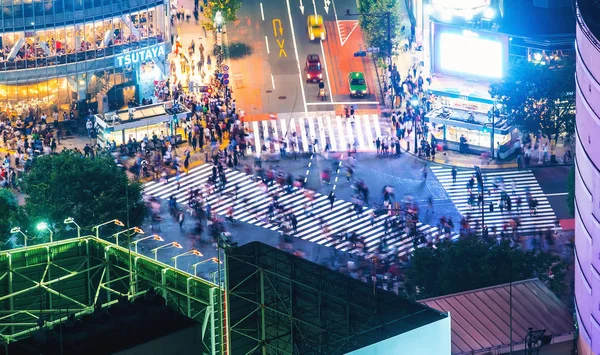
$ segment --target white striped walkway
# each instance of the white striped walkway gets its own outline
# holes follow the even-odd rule
[[[371,209],[364,209],[362,216],[357,218],[351,203],[340,199],[336,200],[332,210],[326,195],[315,194],[314,207],[310,210],[314,216],[307,216],[304,212],[304,206],[306,199],[301,191],[295,190],[291,193],[282,193],[278,201],[288,209],[292,209],[298,220],[298,230],[295,236],[305,240],[327,246],[331,246],[344,251],[350,251],[350,246],[348,242],[340,242],[328,238],[322,234],[319,219],[323,218],[329,229],[332,236],[344,232],[354,232],[365,238],[368,251],[372,252],[376,250],[381,237],[384,233],[384,216],[377,217],[372,227],[370,219]],[[230,206],[234,205],[235,214],[234,218],[239,221],[248,223],[275,231],[279,230],[279,226],[271,224],[263,219],[256,219],[257,215],[264,216],[270,203],[269,199],[252,177],[242,172],[231,170],[226,170],[227,184],[221,198],[216,192],[207,199],[214,213],[224,215]],[[174,195],[180,205],[184,205],[188,203],[189,192],[191,188],[203,187],[212,173],[212,165],[208,164],[203,165],[190,169],[189,173],[180,177],[181,186],[178,190],[174,177],[170,179],[168,183],[152,182],[144,184],[144,193],[162,199],[167,199]],[[409,253],[412,249],[412,242],[403,231],[390,232],[386,236],[389,247],[403,253]],[[425,224],[419,223],[417,227],[420,231],[426,234],[436,234],[438,229]],[[268,188],[272,191],[281,191],[280,187],[276,184]],[[236,201],[232,195],[237,184],[238,190],[238,197]],[[243,205],[243,200],[247,198],[247,203]]]
[[[497,226],[497,232],[502,231],[504,224],[514,216],[518,216],[521,225],[518,231],[522,233],[531,233],[541,230],[546,230],[555,226],[556,216],[546,197],[531,170],[514,170],[488,171],[482,170],[484,176],[485,196],[485,206],[484,211],[485,223],[491,232],[493,226]],[[471,213],[473,222],[481,220],[481,209],[476,206],[472,207],[468,204],[469,194],[467,185],[475,170],[458,170],[456,184],[452,180],[451,169],[439,166],[432,166],[431,169],[450,197],[461,214]],[[501,193],[499,190],[488,195],[487,191],[492,190],[494,181],[499,177],[503,178],[506,193],[510,196],[512,203],[511,212],[501,212],[498,205]],[[526,195],[528,191],[538,202],[536,215],[530,215]],[[522,201],[520,210],[517,212],[516,199],[520,196]],[[494,202],[494,212],[489,211],[489,201]],[[477,182],[475,178],[474,194],[477,195]],[[513,192],[513,180],[515,188]]]

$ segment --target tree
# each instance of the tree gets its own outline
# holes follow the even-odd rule
[[[0,188],[0,243],[4,243],[8,238],[12,227],[16,226],[17,222],[19,208],[17,200],[15,196],[10,189]]]
[[[366,35],[366,41],[370,47],[375,47],[380,49],[380,54],[386,56],[390,46],[387,37],[388,26],[386,12],[391,12],[390,18],[391,30],[391,41],[393,44],[398,32],[398,27],[399,19],[397,15],[399,11],[398,0],[358,0],[358,9],[359,13],[368,14],[380,14],[378,15],[367,15],[359,16],[359,22],[361,27]]]
[[[534,133],[540,131],[549,138],[557,140],[559,135],[563,133],[572,134],[574,130],[575,116],[575,62],[566,56],[558,61],[553,61],[547,65],[535,64],[524,59],[516,59],[511,63],[506,77],[490,86],[490,93],[500,104],[504,105],[513,123],[521,127],[523,131]]]
[[[27,195],[25,209],[31,221],[37,222],[43,220],[58,227],[65,218],[72,217],[84,229],[116,218],[125,222],[129,221],[131,226],[140,225],[144,218],[146,210],[142,197],[142,189],[139,183],[130,181],[124,171],[116,165],[112,157],[108,154],[100,154],[94,159],[82,158],[80,154],[72,151],[64,151],[57,155],[49,155],[38,157],[33,163],[30,171],[24,178],[23,192]]]
[[[209,0],[208,5],[205,9],[204,16],[209,20],[211,29],[214,25],[214,18],[217,11],[221,11],[223,18],[225,22],[233,22],[237,20],[237,12],[242,4],[242,0]]]
[[[408,295],[420,299],[439,296],[506,283],[513,281],[517,281],[536,277],[543,281],[557,294],[564,290],[565,267],[558,257],[541,251],[526,251],[515,247],[511,247],[508,240],[499,244],[475,238],[471,238],[454,242],[447,241],[439,244],[437,249],[429,248],[419,248],[414,251],[411,261],[411,265],[407,271],[408,280]],[[551,269],[553,276],[548,276]]]

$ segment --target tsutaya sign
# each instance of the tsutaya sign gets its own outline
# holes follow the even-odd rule
[[[137,64],[150,61],[151,60],[165,55],[165,49],[164,44],[158,44],[153,46],[119,55],[115,57],[115,67],[121,67],[127,65]]]

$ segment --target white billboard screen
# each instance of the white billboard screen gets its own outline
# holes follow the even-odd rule
[[[443,73],[453,75],[460,75],[490,78],[497,79],[502,78],[504,71],[504,66],[506,55],[506,45],[501,41],[483,37],[476,33],[469,31],[463,31],[463,33],[455,32],[441,32],[437,38],[438,42],[436,46],[436,63],[437,70]]]

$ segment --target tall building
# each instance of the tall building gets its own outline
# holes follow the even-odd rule
[[[155,81],[161,81],[168,73],[167,56],[171,49],[171,37],[169,20],[170,10],[170,1],[160,0],[6,0],[1,3],[0,27],[0,112],[9,116],[25,116],[34,111],[47,113],[96,109],[103,112],[120,107],[132,99],[138,101],[149,98],[154,94]]]
[[[577,0],[577,23],[576,36],[577,58],[576,79],[577,95],[576,108],[577,112],[576,127],[577,145],[576,156],[576,219],[575,238],[576,242],[575,259],[575,301],[579,333],[579,346],[581,354],[600,354],[600,0]]]

